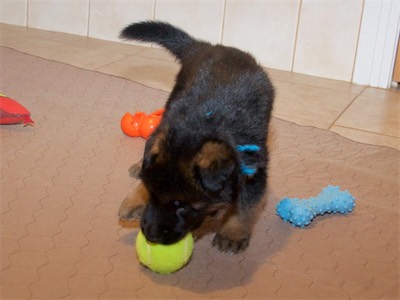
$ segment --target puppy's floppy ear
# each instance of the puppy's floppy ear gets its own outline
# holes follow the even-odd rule
[[[196,177],[204,189],[211,192],[217,192],[223,189],[227,181],[231,178],[236,166],[236,156],[234,150],[228,145],[224,143],[215,141],[209,141],[204,144],[194,158],[194,171]]]

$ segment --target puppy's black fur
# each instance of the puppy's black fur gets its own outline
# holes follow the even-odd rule
[[[266,186],[268,156],[266,146],[267,136],[274,96],[274,89],[267,76],[252,56],[237,49],[196,40],[183,31],[169,24],[161,22],[143,22],[130,25],[121,32],[122,38],[156,43],[164,47],[172,53],[181,64],[181,69],[176,78],[176,83],[166,104],[166,109],[160,125],[147,141],[141,170],[139,176],[143,183],[140,188],[142,192],[127,197],[121,206],[120,213],[121,220],[132,218],[139,209],[144,208],[141,218],[141,229],[148,240],[165,244],[173,243],[201,225],[205,217],[211,212],[224,209],[225,215],[224,220],[213,241],[213,245],[225,252],[238,253],[248,246],[257,206],[263,196]],[[252,145],[243,150],[242,145]]]

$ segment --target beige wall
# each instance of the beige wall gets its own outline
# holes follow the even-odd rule
[[[209,41],[238,47],[255,55],[259,62],[265,66],[273,68],[334,79],[352,81],[357,52],[358,41],[363,13],[363,5],[367,0],[90,0],[0,0],[0,22],[99,38],[109,40],[117,41],[119,32],[123,26],[136,21],[154,19],[168,21],[185,29],[195,36]],[[373,0],[378,2],[393,0]]]

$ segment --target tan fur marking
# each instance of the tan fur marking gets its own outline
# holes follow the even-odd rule
[[[219,234],[229,238],[229,239],[238,241],[249,236],[250,236],[252,229],[254,225],[255,216],[259,213],[259,208],[260,204],[255,205],[248,210],[241,209],[227,212],[226,218],[219,230]]]
[[[230,238],[231,240],[238,241],[249,236],[251,229],[251,224],[249,224],[248,220],[241,220],[241,218],[237,215],[232,215],[222,226],[219,231],[219,234]]]
[[[217,161],[226,159],[228,155],[228,150],[225,145],[219,143],[213,142],[206,142],[202,147],[195,159],[195,163],[201,168],[205,169],[210,167],[212,163]]]
[[[166,141],[167,135],[167,129],[164,129],[156,133],[155,134],[153,144],[150,149],[149,154],[152,156],[157,155],[157,161],[159,162],[166,158],[165,157],[165,155],[163,155],[164,151],[164,145]]]
[[[148,190],[147,189],[142,182],[135,189],[134,191],[128,194],[121,204],[119,211],[119,215],[121,219],[129,219],[132,212],[133,211],[139,207],[144,205],[148,202],[149,196]]]

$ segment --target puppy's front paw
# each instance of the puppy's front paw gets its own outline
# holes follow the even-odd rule
[[[128,194],[121,204],[119,211],[119,216],[122,221],[130,221],[139,220],[141,217],[147,202],[148,198],[148,192],[142,182],[137,187],[132,193]]]
[[[119,217],[121,221],[131,221],[140,220],[144,210],[144,205],[140,205],[133,207],[128,205],[124,205],[124,203],[121,204],[119,211]]]
[[[139,162],[134,164],[130,167],[128,171],[131,178],[132,177],[136,179],[140,178],[139,177],[140,172],[141,170],[142,164],[142,160],[140,161]]]
[[[212,242],[212,246],[218,248],[221,252],[233,254],[237,254],[247,249],[248,245],[249,245],[250,237],[248,237],[238,240],[233,240],[228,237],[224,236],[221,235],[217,233],[214,238]]]

